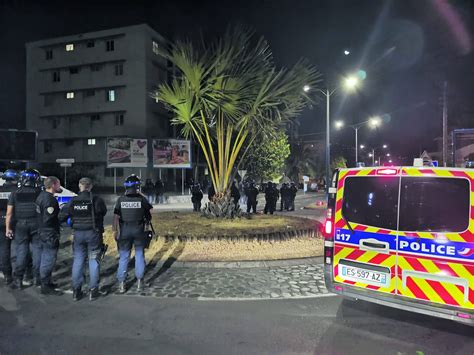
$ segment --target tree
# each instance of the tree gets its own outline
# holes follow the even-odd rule
[[[294,181],[299,181],[300,177],[304,175],[316,178],[317,177],[324,174],[324,166],[320,160],[319,155],[315,150],[306,145],[299,143],[292,145],[291,154],[287,162],[286,174]]]
[[[247,174],[254,179],[273,180],[277,178],[282,174],[286,159],[287,159],[290,154],[290,147],[288,143],[288,138],[284,131],[280,130],[273,135],[263,135],[260,139],[256,139],[249,151],[245,166],[247,170]]]
[[[333,158],[331,164],[331,171],[333,171],[339,168],[347,168],[347,161],[344,157],[340,156],[337,156]]]
[[[208,166],[211,180],[217,193],[211,204],[215,204],[212,214],[219,217],[231,217],[235,212],[228,208],[230,185],[240,164],[245,158],[249,148],[259,134],[272,132],[283,123],[297,116],[310,100],[302,89],[303,84],[316,87],[319,80],[319,75],[316,69],[302,60],[289,69],[277,69],[274,63],[272,53],[266,41],[262,38],[257,39],[252,31],[239,27],[227,30],[223,36],[208,44],[195,45],[189,41],[172,44],[163,54],[176,68],[178,74],[170,84],[161,84],[152,96],[163,103],[173,113],[172,124],[181,126],[181,134],[186,138],[193,138],[200,146]]]

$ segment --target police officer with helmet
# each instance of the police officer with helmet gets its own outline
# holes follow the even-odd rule
[[[39,259],[39,268],[41,283],[41,293],[47,295],[60,295],[63,293],[55,289],[56,285],[52,283],[51,277],[56,262],[59,245],[60,234],[59,209],[59,205],[53,194],[62,192],[60,181],[57,177],[51,176],[45,179],[44,184],[44,191],[41,192],[36,200],[38,223],[38,241],[33,243],[33,259]]]
[[[79,179],[79,194],[71,199],[65,207],[61,211],[59,217],[60,221],[64,222],[70,219],[70,224],[73,230],[73,260],[72,275],[73,299],[78,302],[83,296],[82,285],[84,281],[84,275],[83,270],[86,257],[88,258],[90,279],[89,280],[89,300],[95,300],[99,295],[100,259],[103,246],[103,237],[104,227],[103,222],[107,209],[104,200],[97,196],[92,196],[91,192],[93,185],[92,180],[86,177]]]
[[[8,238],[14,238],[15,242],[16,259],[15,272],[15,288],[22,289],[24,286],[24,278],[28,271],[31,258],[30,245],[33,252],[33,275],[35,279],[35,285],[40,286],[39,273],[39,256],[35,255],[33,245],[38,242],[38,223],[36,211],[36,200],[41,191],[41,177],[39,172],[34,169],[27,169],[20,174],[20,187],[10,195],[8,203],[6,226],[6,233]]]
[[[6,220],[8,201],[10,196],[17,188],[17,184],[19,175],[16,171],[9,169],[2,174],[2,178],[5,182],[0,188],[0,270],[3,274],[6,285],[10,285],[13,281],[12,267],[11,258],[11,239],[12,233],[9,233],[6,227]]]
[[[117,199],[114,209],[113,233],[118,245],[119,255],[119,264],[117,274],[117,279],[119,283],[118,293],[126,293],[125,282],[127,275],[127,268],[132,247],[135,246],[135,272],[137,280],[137,291],[140,292],[144,289],[144,278],[145,267],[144,250],[147,243],[147,237],[145,233],[145,225],[151,222],[151,215],[150,211],[152,207],[144,196],[140,192],[141,180],[135,175],[131,175],[125,181],[125,194]]]

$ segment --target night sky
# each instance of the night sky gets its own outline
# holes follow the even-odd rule
[[[375,146],[388,143],[394,155],[414,156],[424,149],[435,150],[433,138],[441,135],[442,109],[440,103],[443,81],[448,80],[449,116],[450,128],[474,127],[474,0],[453,0],[447,6],[444,0],[401,0],[397,1],[321,0],[185,1],[77,1],[37,2],[0,0],[0,42],[2,46],[0,61],[1,90],[0,91],[0,128],[23,128],[25,111],[25,59],[24,42],[141,23],[147,23],[168,38],[198,37],[200,33],[206,38],[222,32],[229,23],[242,23],[250,26],[269,41],[278,65],[292,65],[302,56],[318,67],[324,77],[322,88],[335,85],[343,74],[361,69],[367,72],[367,78],[358,92],[349,96],[343,94],[333,97],[332,104],[333,119],[343,119],[347,123],[361,122],[373,115],[389,114],[391,119],[375,132],[363,127],[360,131],[360,142]],[[324,131],[325,117],[325,105],[321,98],[321,104],[305,112],[299,119],[302,131],[308,133]],[[353,144],[353,129],[346,128],[333,133],[334,148],[350,157]],[[308,141],[323,136],[304,136]],[[346,48],[352,53],[346,57],[343,52]]]

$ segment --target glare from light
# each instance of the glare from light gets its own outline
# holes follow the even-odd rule
[[[374,155],[371,153],[369,153],[368,156],[371,157]]]
[[[388,160],[389,163],[393,163],[392,162],[391,158],[390,160]]]
[[[369,119],[369,125],[373,128],[375,128],[379,126],[381,122],[381,120],[379,116],[376,116]]]
[[[344,55],[346,55],[346,56],[350,54],[350,51],[348,50],[344,50]]]
[[[336,121],[335,123],[335,127],[338,129],[342,128],[344,126],[344,122],[339,120],[340,121]]]
[[[385,149],[389,148],[388,147],[388,145],[384,144],[383,147]]]
[[[392,155],[389,153],[387,153],[386,156],[389,157]]]
[[[365,145],[360,145],[360,149],[364,149],[365,147]]]
[[[310,86],[308,85],[304,85],[303,90],[304,92],[308,92],[310,90]]]
[[[356,76],[352,75],[344,79],[344,87],[348,90],[353,90],[358,86],[360,81],[359,80]]]

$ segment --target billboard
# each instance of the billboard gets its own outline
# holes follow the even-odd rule
[[[32,161],[36,160],[37,135],[36,131],[13,130],[1,129],[0,132],[0,160],[11,161]]]
[[[474,129],[461,129],[453,131],[453,145],[454,167],[465,167],[467,161],[474,161]]]
[[[157,168],[191,168],[191,143],[189,140],[167,139],[153,139],[153,166]]]
[[[109,168],[118,167],[147,167],[148,157],[147,148],[148,150],[148,144],[147,139],[119,138],[107,138],[107,165]]]

